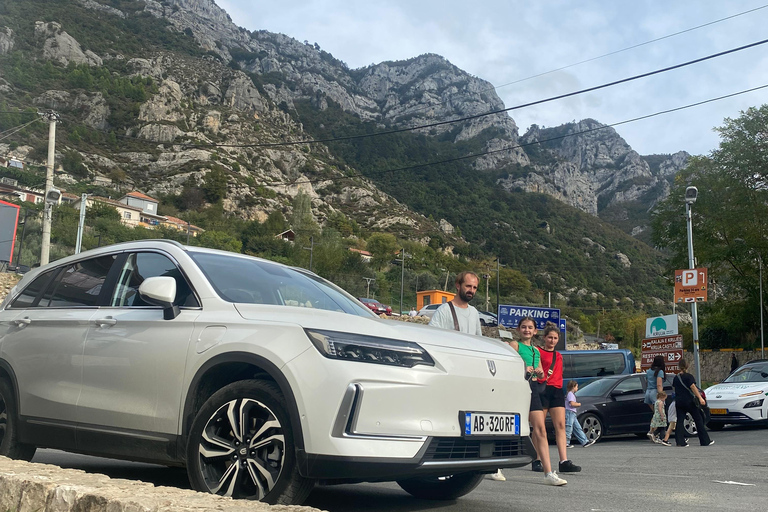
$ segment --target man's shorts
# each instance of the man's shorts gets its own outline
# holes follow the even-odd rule
[[[536,389],[538,385],[536,381],[529,381],[531,392],[530,411],[543,411],[542,404],[540,398],[539,393]]]
[[[563,408],[565,407],[565,396],[562,388],[547,385],[544,392],[539,394],[539,398],[542,409]]]

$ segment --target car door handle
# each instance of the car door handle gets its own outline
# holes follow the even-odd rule
[[[95,320],[95,324],[99,326],[100,327],[107,327],[115,325],[117,322],[117,320],[113,318],[104,318]]]
[[[22,318],[24,319],[20,319],[14,320],[14,322],[18,327],[22,328],[30,324],[31,324],[31,319],[27,318]]]

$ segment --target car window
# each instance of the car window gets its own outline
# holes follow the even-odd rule
[[[41,274],[32,281],[14,300],[9,307],[16,309],[21,309],[31,307],[37,297],[47,285],[53,275],[58,269],[54,269]]]
[[[90,307],[97,306],[102,287],[109,271],[115,259],[115,255],[108,255],[82,261],[68,266],[61,271],[45,292],[37,307]]]
[[[613,375],[618,375],[624,373],[625,365],[625,361],[623,353],[618,352],[614,354],[597,354],[593,353],[577,354],[572,353],[567,355],[572,362],[564,367],[564,379],[582,377],[599,377]]]
[[[746,382],[768,382],[768,364],[761,365],[753,365],[740,367],[732,374],[723,381],[727,383]]]
[[[614,388],[614,391],[620,391],[626,393],[644,393],[642,383],[639,377],[631,377],[623,380]]]
[[[604,396],[610,388],[614,385],[615,381],[612,379],[599,379],[586,384],[576,392],[576,397],[589,396]]]
[[[304,307],[335,311],[369,317],[373,314],[370,309],[353,297],[326,280],[290,267],[245,257],[229,256],[225,254],[198,252],[191,251],[190,255],[208,279],[218,295],[225,301],[239,303],[280,305],[296,307]]]
[[[175,305],[192,307],[199,306],[191,287],[174,262],[164,255],[153,252],[139,252],[128,255],[118,277],[110,302],[110,306],[119,307],[129,307],[152,306],[140,297],[138,289],[141,284],[146,278],[163,276],[172,277],[176,280],[176,294]]]

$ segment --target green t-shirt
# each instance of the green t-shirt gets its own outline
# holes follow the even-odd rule
[[[521,357],[525,363],[526,367],[531,366],[535,368],[539,365],[539,353],[537,349],[531,346],[518,342],[518,352]]]

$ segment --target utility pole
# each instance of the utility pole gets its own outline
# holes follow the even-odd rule
[[[370,298],[369,292],[370,290],[370,283],[375,281],[375,278],[371,278],[363,277],[364,280],[366,280],[367,284],[366,298]]]
[[[83,193],[81,197],[81,204],[79,221],[76,242],[75,250],[75,254],[79,254],[81,251],[82,239],[84,227],[86,212],[87,194]]]
[[[45,197],[42,225],[42,230],[41,253],[40,262],[41,266],[49,263],[50,244],[52,217],[52,209],[53,205],[47,201],[48,194],[53,187],[54,164],[55,154],[55,136],[56,124],[59,120],[59,115],[53,111],[48,111],[40,114],[43,118],[48,119],[49,125],[48,152],[47,157],[45,187],[44,193]]]
[[[483,277],[486,281],[486,302],[485,309],[486,311],[490,311],[490,307],[489,286],[489,280],[491,276],[490,275],[490,274],[485,273],[487,274],[483,274]]]
[[[404,284],[404,275],[405,261],[406,253],[404,247],[401,250],[401,286],[400,301],[400,305],[399,309],[400,311],[400,315],[402,315],[403,304]]]
[[[313,261],[313,259],[314,237],[312,235],[310,238],[310,247],[304,247],[305,250],[309,250],[310,252],[310,258],[309,269],[310,273],[312,271]]]

